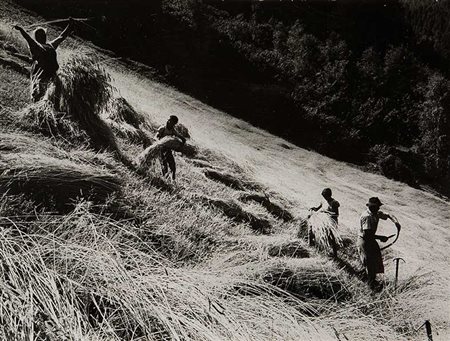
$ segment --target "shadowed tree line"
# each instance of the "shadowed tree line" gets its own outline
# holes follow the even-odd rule
[[[449,158],[450,104],[450,84],[447,71],[450,64],[450,40],[444,38],[450,34],[448,16],[450,9],[449,1],[363,1],[267,2],[261,3],[182,0],[148,2],[100,0],[82,2],[69,0],[61,4],[54,0],[35,1],[18,1],[45,16],[60,17],[70,16],[95,17],[91,24],[95,30],[80,24],[79,35],[121,55],[141,61],[159,70],[170,83],[210,104],[251,122],[291,141],[338,159],[352,162],[415,186],[427,184],[448,196],[450,185]]]

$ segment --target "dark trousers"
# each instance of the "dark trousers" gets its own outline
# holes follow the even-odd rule
[[[168,149],[166,149],[161,152],[161,162],[162,172],[165,177],[169,170],[169,168],[172,174],[172,178],[175,179],[176,169],[176,165],[172,150]]]

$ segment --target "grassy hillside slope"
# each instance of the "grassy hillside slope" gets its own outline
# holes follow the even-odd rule
[[[75,72],[86,69],[108,79],[89,78],[114,98],[124,98],[136,111],[109,103],[101,108],[103,121],[109,123],[120,152],[98,150],[88,130],[72,116],[61,116],[47,108],[28,104],[25,64],[10,47],[26,52],[19,36],[10,29],[13,21],[25,25],[41,19],[4,2],[0,6],[2,17],[0,25],[0,95],[1,101],[0,114],[0,246],[2,299],[0,312],[1,338],[15,340],[112,340],[373,340],[423,339],[423,330],[417,328],[428,318],[439,333],[435,338],[444,340],[448,334],[448,282],[449,204],[442,199],[302,149],[141,75],[79,40],[71,39],[60,53],[61,73],[67,84],[76,84]],[[354,244],[358,216],[368,197],[377,194],[405,225],[399,242],[386,253],[386,287],[381,293],[371,295],[361,279]],[[156,126],[171,114],[177,114],[190,131],[195,156],[178,153],[179,175],[177,183],[161,178],[159,166],[155,161],[143,175],[127,162],[143,151],[142,141],[130,139],[138,129],[150,140]],[[328,260],[327,255],[305,245],[303,219],[307,213],[305,209],[318,201],[320,189],[331,186],[342,205],[342,230],[347,246],[337,261]],[[293,215],[295,219],[275,213],[259,202],[242,199],[247,195],[256,193]],[[398,291],[394,294],[392,257],[402,256],[407,262],[402,269]],[[138,124],[118,119],[120,108],[129,110],[134,117],[143,117]],[[42,120],[29,120],[36,112],[53,113]],[[67,109],[76,98],[65,92]],[[85,91],[85,99],[96,99],[97,92]],[[101,65],[93,64],[79,55],[95,59]],[[383,224],[382,231],[390,234],[391,226]],[[91,118],[101,114],[93,109]]]
[[[152,2],[95,0],[61,2],[56,0],[16,0],[21,4],[53,19],[71,16],[91,18],[88,25],[78,25],[77,32],[81,36],[124,57],[129,57],[156,68],[170,84],[219,109],[250,122],[292,142],[339,160],[348,161],[415,187],[430,186],[444,195],[449,195],[450,143],[450,83],[448,77],[449,58],[447,45],[449,2],[421,0],[411,1],[347,1],[222,1],[166,0]]]

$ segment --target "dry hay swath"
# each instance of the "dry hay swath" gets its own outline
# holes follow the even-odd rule
[[[331,217],[328,213],[322,212],[317,212],[309,217],[308,223],[317,245],[324,249],[331,249],[332,245],[330,244],[332,239],[338,247],[342,247],[343,244],[342,239],[338,231],[338,225]]]
[[[232,174],[224,171],[219,171],[215,169],[211,168],[204,168],[203,173],[206,177],[210,179],[221,183],[231,188],[244,191],[248,189],[257,189],[257,185],[248,181],[242,181],[242,175],[240,176],[236,174]]]
[[[121,186],[121,182],[118,177],[100,168],[77,162],[55,158],[50,156],[22,153],[8,153],[0,155],[0,189],[11,194],[27,193],[38,201],[48,204],[53,203],[59,208],[63,208],[73,200],[82,197],[95,201],[104,202],[110,194],[120,190]]]
[[[21,64],[12,59],[5,57],[0,56],[0,65],[22,74],[22,75],[29,76],[30,73],[28,69]]]
[[[270,245],[268,248],[268,252],[269,256],[274,257],[280,257],[303,258],[309,258],[310,254],[307,248],[303,246],[299,241],[295,241],[293,242],[287,242],[280,245]]]
[[[136,112],[132,106],[123,98],[119,97],[120,98],[115,98],[110,102],[102,115],[105,121],[118,136],[126,139],[133,143],[139,143],[145,146],[151,145],[154,141],[146,127],[147,125],[144,116]]]
[[[107,153],[98,153],[83,147],[80,147],[76,149],[71,149],[70,152],[64,150],[55,145],[55,141],[51,141],[50,139],[40,138],[35,135],[29,135],[24,132],[6,132],[0,131],[0,152],[9,153],[42,154],[60,159],[64,159],[80,163],[88,164],[95,167],[100,167],[109,169],[115,172],[117,169],[117,165],[112,156]]]
[[[266,267],[262,272],[262,278],[264,282],[269,283],[300,297],[326,299],[342,300],[348,297],[349,293],[339,275],[333,267],[321,263],[315,259],[303,259],[299,265],[298,263],[300,260],[296,259],[296,264],[290,264],[290,262],[274,262]]]
[[[271,225],[269,221],[244,210],[239,204],[231,200],[223,200],[204,196],[199,198],[202,202],[218,209],[226,216],[232,219],[237,222],[241,222],[248,223],[251,227],[253,229],[262,233],[269,233],[271,229]]]
[[[263,195],[256,193],[243,193],[240,197],[241,200],[245,202],[250,201],[254,201],[260,204],[267,209],[267,211],[277,218],[287,222],[292,220],[293,218],[292,214],[278,204],[271,201],[267,195]]]
[[[74,122],[68,114],[64,112],[56,111],[53,104],[49,100],[45,98],[37,102],[29,105],[22,111],[22,118],[20,125],[27,130],[39,132],[46,136],[58,138],[77,144],[82,143],[86,143],[89,139],[88,135],[81,129],[77,122]]]
[[[161,152],[165,149],[173,150],[181,153],[190,157],[195,155],[197,151],[195,147],[191,145],[187,144],[183,144],[179,139],[175,137],[171,137],[167,136],[159,140],[152,145],[145,149],[142,153],[138,155],[134,161],[134,166],[141,172],[145,172],[151,165],[155,159],[159,157]]]

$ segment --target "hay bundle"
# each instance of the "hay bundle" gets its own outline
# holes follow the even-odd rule
[[[245,202],[254,201],[260,204],[267,209],[267,211],[277,218],[281,219],[284,221],[291,221],[293,218],[292,214],[278,204],[271,201],[269,197],[265,195],[263,195],[256,193],[245,193],[240,196],[240,199]]]
[[[324,249],[328,249],[332,248],[332,241],[334,241],[337,247],[342,247],[343,244],[342,239],[338,231],[338,225],[331,217],[328,213],[322,212],[318,212],[311,215],[308,222],[310,230],[314,237],[316,244],[320,247]]]
[[[140,171],[143,172],[150,167],[154,160],[159,157],[162,150],[166,149],[170,149],[179,152],[188,156],[194,156],[197,151],[195,147],[191,145],[183,144],[179,139],[175,137],[171,137],[167,136],[156,142],[152,145],[147,148],[140,154],[136,158],[134,162],[135,167]]]
[[[39,155],[23,153],[9,153],[0,155],[0,189],[11,194],[17,194],[24,193],[30,195],[37,201],[47,204],[53,203],[58,207],[63,207],[75,199],[82,197],[92,200],[104,202],[110,194],[120,190],[121,182],[118,177],[102,169],[88,165],[43,155]]]
[[[123,98],[119,97],[112,100],[105,111],[103,116],[105,121],[118,136],[125,138],[133,143],[140,143],[146,145],[150,145],[154,142],[150,135],[150,133],[145,131],[142,126],[145,125],[145,118],[134,110],[132,106]]]
[[[55,107],[67,113],[73,121],[77,122],[79,125],[89,137],[92,145],[96,150],[107,150],[115,152],[119,151],[113,132],[105,122],[101,119],[100,114],[108,103],[112,95],[112,87],[110,84],[110,77],[98,64],[87,58],[74,57],[69,60],[65,66],[59,73],[59,80],[54,99]]]
[[[188,128],[181,123],[177,123],[175,127],[175,130],[182,136],[187,139],[190,139],[191,136],[190,135]]]
[[[21,126],[28,130],[39,132],[46,136],[53,137],[60,137],[73,143],[78,143],[88,141],[89,139],[88,135],[81,129],[77,123],[76,124],[66,112],[55,111],[53,103],[46,99],[41,99],[43,100],[31,104],[24,109],[22,113],[22,117]]]
[[[247,223],[255,230],[264,233],[268,233],[271,229],[271,225],[269,221],[244,210],[239,204],[231,200],[225,201],[224,200],[207,197],[206,196],[200,198],[202,202],[206,204],[214,207],[220,210],[226,216],[237,222],[242,222]]]

